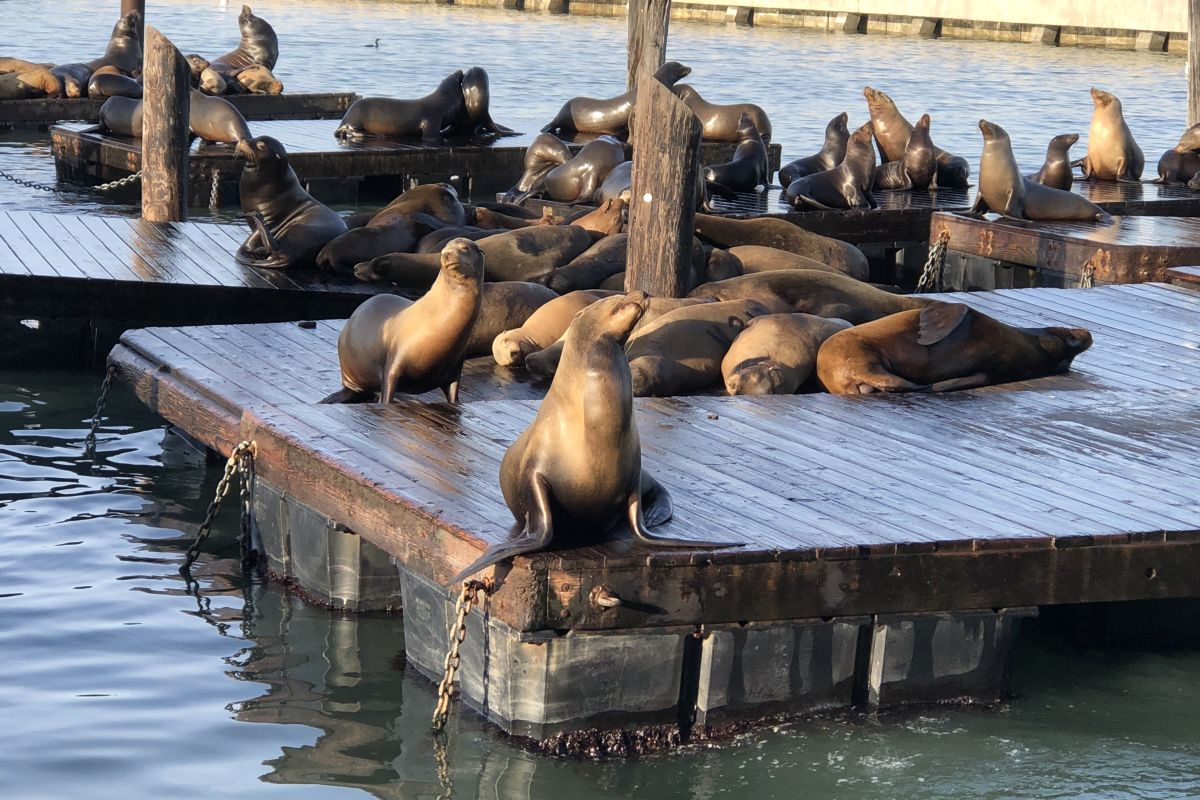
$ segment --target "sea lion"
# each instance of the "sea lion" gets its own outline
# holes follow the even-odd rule
[[[875,153],[871,143],[871,128],[869,122],[856,130],[848,140],[846,154],[841,163],[834,169],[798,178],[789,184],[786,193],[786,200],[796,208],[842,209],[877,208],[871,193],[876,167]]]
[[[555,291],[563,294],[582,289],[591,289],[597,287],[610,276],[625,270],[627,256],[628,234],[615,234],[604,237],[569,263],[555,270],[547,280],[546,285]]]
[[[63,90],[66,97],[77,98],[87,96],[87,88],[93,71],[91,67],[84,63],[77,62],[54,66],[49,72],[62,82]]]
[[[43,69],[52,69],[55,65],[48,63],[38,63],[18,58],[8,57],[0,57],[0,75],[14,73],[35,71]]]
[[[1080,162],[1084,177],[1089,180],[1113,180],[1123,182],[1140,182],[1144,166],[1144,155],[1134,138],[1123,117],[1121,101],[1110,93],[1093,87],[1090,92],[1095,106],[1089,130],[1087,154]]]
[[[646,307],[647,296],[640,291],[599,301],[581,313],[564,342],[564,359],[532,423],[506,452],[500,466],[500,484],[507,504],[521,530],[519,537],[494,545],[451,581],[458,581],[511,556],[543,549],[556,537],[562,544],[582,534],[593,538],[624,519],[637,542],[656,547],[734,547],[731,543],[685,541],[654,536],[648,529],[668,520],[673,513],[669,493],[642,468],[640,445],[632,399],[632,380],[622,345]]]
[[[189,121],[191,132],[205,142],[235,143],[252,138],[247,122],[239,110],[224,98],[209,96],[193,88],[189,94]]]
[[[121,17],[114,26],[104,54],[100,57],[87,62],[86,65],[94,71],[105,66],[114,66],[127,75],[135,75],[140,74],[143,58],[140,33],[141,25],[141,14],[135,10]]]
[[[347,110],[335,132],[335,138],[347,140],[360,140],[369,135],[399,138],[421,138],[425,140],[440,140],[445,130],[465,113],[465,102],[462,90],[463,70],[457,70],[442,80],[434,91],[423,97],[415,99],[396,99],[380,97],[369,97],[357,99]]]
[[[852,327],[846,320],[824,318],[802,313],[765,315],[752,319],[734,341],[720,364],[727,395],[794,394],[809,378],[815,369],[817,353],[824,341],[837,332]]]
[[[419,185],[399,195],[385,207],[374,213],[363,226],[348,230],[327,243],[316,257],[317,267],[334,272],[350,272],[358,263],[391,253],[416,251],[426,236],[446,228],[436,248],[426,250],[438,254],[447,242],[462,233],[466,214],[455,189],[447,183]]]
[[[400,194],[372,217],[370,224],[376,226],[384,225],[398,219],[424,213],[436,218],[448,225],[460,226],[466,224],[466,211],[459,198],[457,191],[448,183],[441,182],[418,185]]]
[[[620,233],[625,226],[627,215],[627,202],[619,197],[604,200],[596,209],[568,219],[567,224],[574,225],[604,236],[608,236]]]
[[[1013,218],[1035,220],[1105,220],[1109,218],[1106,212],[1080,195],[1042,185],[1022,176],[1012,152],[1010,139],[1003,127],[980,119],[979,126],[985,142],[980,162],[980,174],[977,200],[968,213],[979,216],[989,210]]]
[[[899,111],[892,99],[885,93],[868,86],[863,89],[870,113],[872,130],[879,148],[881,160],[885,162],[901,160],[913,126]],[[967,161],[935,146],[938,162],[936,182],[937,187],[968,189],[970,169]]]
[[[457,133],[473,136],[493,136],[500,137],[521,135],[515,131],[497,123],[490,117],[490,96],[489,79],[487,73],[483,68],[477,66],[469,69],[464,73],[461,88],[464,101],[465,118],[459,123]]]
[[[922,309],[906,311],[832,335],[821,347],[817,357],[817,376],[824,387],[833,394],[856,395],[876,392],[951,391],[1028,379],[1068,371],[1074,357],[1091,347],[1092,337],[1086,329],[1057,327],[1039,328],[1015,328],[961,304],[936,302]]]
[[[283,83],[277,79],[270,69],[262,65],[251,65],[237,71],[232,76],[232,80],[243,91],[250,94],[279,95],[283,93],[284,89]]]
[[[261,18],[254,15],[250,6],[244,4],[238,17],[240,40],[237,48],[212,60],[209,66],[227,79],[244,69],[256,65],[261,65],[272,71],[277,63],[279,53],[277,36],[271,25]]]
[[[512,230],[540,225],[555,224],[562,224],[563,219],[554,215],[553,210],[548,207],[543,208],[543,216],[535,219],[520,217],[514,217],[503,213],[480,207],[474,210],[476,227],[486,230]]]
[[[419,241],[413,251],[418,254],[439,253],[448,241],[454,238],[466,238],[476,242],[504,232],[504,229],[492,230],[485,230],[467,226],[447,226],[424,235]]]
[[[500,232],[479,240],[478,244],[487,260],[489,280],[500,281],[510,280],[543,282],[555,269],[567,263],[594,244],[595,236],[584,229],[572,226],[538,226],[530,228]],[[355,275],[366,281],[389,281],[401,287],[418,288],[428,285],[436,277],[437,255],[393,253],[361,263],[355,267]]]
[[[543,285],[529,282],[505,281],[484,283],[482,290],[482,298],[480,312],[472,328],[465,354],[466,359],[491,355],[494,340],[505,331],[525,324],[531,315],[543,306],[559,297],[557,293]]]
[[[622,136],[628,131],[630,114],[636,99],[636,91],[631,90],[615,97],[603,99],[584,97],[576,97],[569,100],[563,105],[551,122],[541,129],[545,133],[569,133],[576,132]],[[670,89],[691,72],[689,67],[672,61],[664,63],[653,76]]]
[[[612,200],[619,200],[628,205],[632,191],[632,168],[633,164],[631,160],[622,162],[612,169],[604,179],[594,197],[596,202],[602,204]],[[700,180],[698,189],[703,190],[704,181]]]
[[[353,229],[348,229],[325,244],[314,259],[317,267],[325,271],[341,273],[351,273],[357,264],[389,253],[412,252],[420,238],[430,232],[427,227],[406,218],[401,218],[379,226],[368,225]]]
[[[614,293],[596,290],[579,290],[561,295],[539,307],[521,325],[508,328],[496,335],[491,345],[491,352],[497,364],[503,366],[522,366],[527,356],[548,347],[564,335],[578,313],[596,301],[612,295]]]
[[[767,149],[751,115],[743,112],[738,123],[739,143],[730,162],[709,166],[704,169],[704,177],[706,181],[733,192],[747,192],[758,191],[769,183],[770,173]]]
[[[140,139],[142,135],[143,100],[118,96],[108,98],[101,107],[99,114],[99,121],[101,128],[114,135]]]
[[[861,264],[845,264],[843,269],[826,264],[816,259],[771,247],[756,245],[740,245],[722,251],[714,249],[713,254],[723,253],[737,261],[737,274],[749,274],[776,270],[793,269],[811,269],[846,274],[854,278],[866,281],[870,272]]]
[[[626,347],[635,396],[674,396],[704,391],[721,383],[721,362],[734,340],[752,318],[769,314],[778,309],[750,299],[738,299],[725,302],[704,303],[678,308],[663,315],[631,336]]]
[[[198,86],[200,90],[210,95],[220,95],[225,94],[228,90],[228,83],[222,75],[212,68],[206,68],[201,71],[198,80]]]
[[[88,96],[92,98],[117,97],[123,97],[140,99],[143,95],[143,85],[136,80],[125,75],[114,74],[97,70],[90,79],[87,88]]]
[[[886,163],[877,168],[874,177],[874,189],[882,191],[911,190],[927,190],[936,176],[937,165],[936,154],[930,135],[930,115],[923,114],[911,132],[903,155],[900,161]]]
[[[286,150],[281,143],[271,137],[262,136],[237,143],[236,152],[246,159],[240,183],[241,205],[253,232],[238,249],[235,259],[240,263],[256,267],[279,268],[310,265],[323,247],[333,238],[346,231],[346,225],[341,216],[316,200],[302,188],[288,161]]]
[[[826,318],[839,318],[856,325],[902,311],[923,307],[934,301],[925,297],[894,294],[844,275],[816,270],[781,270],[745,275],[699,286],[690,293],[689,297],[710,298],[720,301],[740,299],[754,299],[766,305],[781,307],[781,312],[805,313]]]
[[[50,70],[42,68],[37,69],[0,75],[0,99],[31,99],[45,97],[62,97],[64,92],[62,82],[60,78],[52,74]]]
[[[192,53],[185,56],[185,59],[188,63],[191,71],[194,88],[204,70],[210,67],[211,62],[200,55]]]
[[[529,197],[542,194],[554,201],[569,203],[589,203],[606,176],[618,165],[625,161],[624,147],[618,140],[608,136],[601,136],[589,142],[576,154],[572,155],[567,145],[552,134],[544,133],[536,137],[526,151],[524,158],[524,172],[519,180],[503,197],[506,202],[519,204]]]
[[[696,233],[703,239],[719,247],[729,248],[741,245],[758,245],[776,248],[815,259],[849,275],[864,274],[870,269],[865,255],[854,245],[807,231],[784,219],[768,217],[743,220],[697,213],[695,217]]]
[[[338,352],[343,389],[322,402],[342,402],[365,399],[377,391],[381,403],[389,403],[395,393],[418,394],[440,387],[451,404],[457,404],[460,375],[471,332],[480,313],[485,265],[484,257],[475,244],[466,240],[454,240],[441,252],[439,273],[428,292],[415,301],[388,294],[376,295],[359,306],[352,314],[339,335]]]
[[[850,133],[847,126],[849,113],[843,112],[830,120],[826,127],[824,143],[820,151],[813,155],[790,162],[778,171],[779,183],[785,188],[795,179],[835,168],[844,158]]]
[[[1042,167],[1037,173],[1027,176],[1033,182],[1065,191],[1071,189],[1073,184],[1073,172],[1069,155],[1069,149],[1079,139],[1078,134],[1062,134],[1051,139],[1048,146],[1045,160]]]
[[[722,142],[739,142],[743,138],[741,130],[741,114],[748,114],[753,124],[764,142],[770,142],[772,135],[772,127],[766,112],[759,106],[751,103],[713,104],[704,100],[693,86],[685,84],[673,85],[672,90],[698,118],[702,126],[702,139],[707,141]]]
[[[1200,122],[1189,127],[1181,137],[1174,149],[1179,152],[1191,152],[1200,151]]]
[[[1158,177],[1151,182],[1167,185],[1186,185],[1196,174],[1200,173],[1200,154],[1192,151],[1180,151],[1173,149],[1165,152],[1160,158],[1157,165],[1157,171]]]

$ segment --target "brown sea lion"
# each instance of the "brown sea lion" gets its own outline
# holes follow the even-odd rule
[[[741,127],[741,114],[747,114],[764,142],[770,142],[772,135],[772,126],[766,113],[760,106],[750,103],[715,104],[705,101],[693,86],[685,84],[679,84],[672,87],[673,91],[698,118],[702,126],[702,139],[706,141],[721,142],[738,142],[742,140]]]
[[[623,344],[646,307],[647,295],[637,292],[597,302],[581,313],[564,342],[564,358],[534,420],[506,452],[500,466],[500,482],[505,501],[521,529],[519,537],[493,546],[451,581],[455,582],[512,556],[544,549],[555,539],[565,545],[582,535],[591,541],[623,520],[637,541],[649,546],[707,548],[730,546],[724,543],[664,539],[647,530],[669,519],[673,513],[669,494],[641,466],[641,449],[633,409],[632,382]]]
[[[191,132],[205,142],[234,143],[252,138],[247,122],[239,110],[223,98],[209,96],[193,88],[189,94],[189,120]]]
[[[627,214],[626,208],[628,203],[623,199],[617,197],[604,200],[596,209],[575,217],[568,220],[568,224],[574,225],[604,236],[620,233],[626,224]]]
[[[913,128],[901,160],[894,162],[887,162],[876,169],[874,177],[874,189],[882,191],[924,190],[929,188],[936,176],[937,165],[935,148],[930,137],[930,115],[924,114]]]
[[[1089,180],[1111,180],[1125,182],[1139,182],[1144,166],[1144,156],[1123,117],[1121,100],[1110,93],[1093,87],[1090,92],[1095,106],[1090,126],[1087,154],[1080,162],[1084,177]]]
[[[740,245],[724,251],[714,250],[713,255],[724,253],[736,260],[738,269],[736,274],[746,274],[787,269],[810,269],[847,274],[856,279],[865,280],[869,277],[868,271],[860,265],[844,265],[850,272],[826,264],[815,259],[775,248],[756,245]]]
[[[142,135],[142,125],[143,103],[142,99],[137,99],[118,96],[107,99],[101,107],[99,114],[99,124],[102,129],[114,135],[140,139]]]
[[[561,224],[562,219],[554,216],[553,211],[547,207],[543,217],[535,219],[530,219],[522,217],[514,217],[485,208],[475,208],[475,226],[485,230],[512,230],[546,224]]]
[[[522,366],[527,356],[548,347],[564,335],[578,313],[596,301],[612,295],[614,293],[595,290],[580,290],[564,294],[542,305],[521,324],[504,330],[495,336],[491,344],[491,351],[496,363],[502,366]]]
[[[418,254],[439,253],[448,241],[454,238],[466,238],[476,242],[504,232],[504,229],[492,230],[479,229],[472,226],[448,226],[428,233],[419,240],[413,252]]]
[[[389,403],[395,393],[418,394],[440,387],[451,404],[457,403],[459,383],[465,352],[481,307],[485,264],[483,256],[475,244],[466,240],[454,240],[441,252],[439,275],[427,293],[415,301],[388,294],[376,295],[359,306],[344,326],[337,342],[343,388],[322,402],[343,402],[367,399],[377,391],[381,403]]]
[[[796,208],[843,209],[876,208],[877,204],[871,194],[876,168],[875,154],[871,141],[871,128],[869,123],[855,131],[848,140],[846,154],[841,163],[834,169],[798,178],[790,183],[786,191],[786,200]]]
[[[739,142],[731,161],[704,167],[704,177],[706,181],[733,192],[750,192],[764,190],[770,179],[770,170],[767,149],[750,113],[743,113],[740,118],[738,128]]]
[[[114,97],[141,98],[143,94],[143,85],[136,80],[125,75],[115,74],[98,70],[93,73],[87,87],[88,97],[95,98]]]
[[[461,135],[478,136],[494,136],[499,137],[519,135],[519,133],[495,122],[490,115],[490,92],[488,75],[483,68],[476,66],[469,69],[464,73],[461,88],[464,100],[464,116],[454,127],[454,133]]]
[[[244,93],[268,95],[281,95],[284,90],[284,84],[264,65],[252,65],[239,70],[232,75],[232,80]],[[231,81],[227,81],[227,87]]]
[[[729,248],[741,245],[758,245],[776,248],[808,257],[834,267],[847,274],[855,275],[868,271],[869,265],[866,256],[855,246],[842,241],[810,232],[784,219],[765,217],[743,220],[697,213],[695,217],[696,233],[703,239],[719,247]]]
[[[844,158],[850,133],[847,126],[849,113],[843,112],[830,120],[826,127],[824,143],[821,150],[816,154],[790,162],[778,171],[779,183],[785,188],[797,178],[835,168]]]
[[[369,225],[347,230],[324,245],[315,258],[316,266],[325,271],[340,273],[351,273],[357,264],[390,253],[413,252],[420,238],[430,232],[428,227],[408,218],[400,218],[383,225],[375,226]]]
[[[87,89],[93,70],[87,64],[77,62],[54,66],[49,72],[62,82],[63,90],[66,97],[77,98],[87,96]]]
[[[548,277],[546,285],[558,292],[564,294],[577,290],[597,288],[606,278],[625,270],[627,256],[628,234],[614,234],[600,239],[590,248],[562,267],[558,268]]]
[[[597,203],[603,204],[611,200],[619,200],[628,205],[632,190],[632,171],[633,161],[624,161],[613,168],[604,179],[595,194],[594,199]],[[704,183],[701,179],[698,183],[698,189],[702,191]]]
[[[627,345],[627,351],[635,396],[667,396],[684,395],[707,390],[721,384],[721,362],[734,340],[752,318],[778,311],[778,307],[769,307],[755,300],[738,299],[726,302],[704,303],[678,308],[663,315],[631,336]]]
[[[240,183],[240,196],[242,209],[253,232],[238,249],[235,259],[240,263],[255,267],[280,268],[311,265],[319,251],[333,238],[346,231],[346,225],[341,216],[316,200],[302,188],[288,161],[286,149],[275,139],[265,136],[239,142],[235,151],[246,160]]]
[[[868,86],[863,89],[870,113],[872,129],[877,142],[882,162],[901,161],[913,126],[899,111],[892,99],[885,93]],[[970,166],[965,159],[935,147],[938,162],[936,184],[940,187],[965,189],[969,187]]]
[[[1185,185],[1200,172],[1200,154],[1192,151],[1180,151],[1172,149],[1163,153],[1158,162],[1157,167],[1158,177],[1151,182],[1167,185]]]
[[[4,74],[37,71],[43,69],[52,69],[55,65],[48,63],[38,63],[18,58],[8,57],[0,57],[0,75]]]
[[[631,90],[612,98],[601,99],[586,97],[576,97],[569,100],[562,106],[552,121],[541,130],[546,133],[570,133],[575,132],[623,136],[628,130],[630,114],[636,100],[636,92]],[[655,71],[654,77],[670,89],[691,72],[690,68],[670,60]]]
[[[494,340],[505,331],[524,325],[531,315],[543,306],[559,297],[557,293],[543,285],[529,282],[505,281],[485,283],[482,289],[481,309],[472,329],[465,355],[466,359],[491,355]]]
[[[357,99],[347,110],[335,132],[336,139],[360,140],[369,135],[397,138],[421,138],[427,140],[441,140],[444,132],[465,113],[466,106],[462,90],[463,70],[456,70],[441,81],[435,90],[426,96],[415,99],[396,99],[381,97],[369,97]]]
[[[140,74],[143,61],[140,30],[142,22],[140,13],[135,10],[120,18],[114,26],[104,55],[85,63],[94,71],[105,66],[112,66],[129,76]]]
[[[795,313],[760,316],[752,319],[734,341],[721,363],[721,370],[727,395],[795,394],[813,373],[821,344],[836,332],[850,328],[850,323],[839,319],[828,319],[807,314]]]
[[[1200,151],[1200,122],[1189,127],[1181,137],[1174,149],[1180,152],[1193,152]]]
[[[519,230],[503,231],[479,240],[478,244],[487,260],[489,280],[502,281],[510,280],[543,282],[555,269],[567,263],[594,244],[595,236],[584,229],[572,226],[538,226]],[[401,287],[418,288],[428,285],[436,277],[437,255],[393,253],[357,265],[354,273],[363,281],[389,281]]]
[[[929,298],[891,293],[844,275],[816,270],[782,270],[745,275],[699,286],[689,296],[719,300],[754,299],[766,305],[780,305],[783,312],[806,313],[821,317],[843,319],[853,324],[867,322],[904,310],[923,307],[933,301]]]
[[[554,201],[570,203],[584,203],[591,202],[597,190],[613,168],[625,161],[624,146],[611,136],[601,136],[589,142],[576,154],[572,154],[567,145],[552,134],[544,133],[536,137],[527,149],[524,158],[524,171],[518,182],[503,196],[506,202],[519,204],[529,197],[540,194]]]
[[[1053,137],[1048,146],[1045,160],[1042,167],[1037,173],[1027,176],[1031,181],[1060,190],[1070,190],[1073,184],[1073,172],[1069,155],[1069,149],[1079,139],[1078,134],[1064,134]]]
[[[226,94],[229,88],[228,83],[221,74],[210,68],[205,68],[200,74],[198,80],[198,86],[200,90],[207,94],[216,96]]]
[[[950,391],[1010,382],[1066,372],[1076,356],[1091,347],[1092,337],[1088,330],[1077,328],[1015,328],[961,304],[936,302],[922,309],[906,311],[832,335],[821,347],[817,359],[817,378],[833,394],[856,395],[877,392]]]
[[[969,213],[977,216],[989,211],[1018,219],[1041,220],[1109,220],[1106,212],[1080,195],[1035,183],[1021,175],[1012,152],[1010,139],[1003,127],[980,119],[979,126],[985,142],[980,164],[978,196]]]
[[[62,97],[64,93],[62,80],[44,68],[38,68],[30,71],[7,73],[0,76],[0,99],[30,99],[46,97]]]
[[[376,226],[384,225],[398,219],[421,213],[428,214],[442,221],[447,225],[460,226],[466,224],[466,211],[454,187],[444,182],[418,185],[400,194],[372,217],[370,224]]]
[[[239,47],[211,61],[209,66],[227,79],[248,67],[260,65],[272,71],[277,63],[279,52],[277,35],[270,24],[253,14],[250,6],[243,5],[238,18],[240,38]]]

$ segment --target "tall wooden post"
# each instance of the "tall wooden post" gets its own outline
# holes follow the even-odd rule
[[[123,17],[136,10],[140,13],[139,38],[144,45],[145,23],[145,0],[121,0],[121,7],[120,14]]]
[[[1189,127],[1200,122],[1200,0],[1189,0],[1188,60],[1187,65],[1188,91],[1188,123]]]
[[[633,154],[632,193],[629,217],[629,235],[625,291],[642,290],[656,296],[681,297],[692,289],[692,246],[699,174],[698,165],[702,128],[698,119],[671,90],[652,78],[653,68],[644,63],[635,103],[640,124],[635,126],[631,139]]]
[[[190,67],[170,40],[153,26],[146,28],[146,45],[143,70],[142,211],[143,219],[154,222],[186,220],[188,176]]]
[[[627,89],[635,90],[642,65],[648,67],[648,72],[652,74],[664,63],[669,23],[670,7],[670,0],[629,0],[628,10],[627,77]]]

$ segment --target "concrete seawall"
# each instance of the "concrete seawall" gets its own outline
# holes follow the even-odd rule
[[[878,34],[1042,43],[1049,45],[1083,45],[1187,54],[1187,0],[1068,0],[1064,3],[1035,0],[769,0],[741,3],[730,0],[690,0],[672,4],[672,19],[732,24],[789,27],[852,34]],[[622,0],[424,0],[435,3],[598,16],[626,16],[628,4]]]

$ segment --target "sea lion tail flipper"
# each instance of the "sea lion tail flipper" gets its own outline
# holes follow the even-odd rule
[[[976,373],[972,375],[941,381],[934,383],[931,387],[931,392],[944,392],[970,389],[988,385],[989,381],[989,376],[985,373]]]
[[[327,396],[318,402],[320,404],[348,404],[368,402],[372,398],[372,393],[363,392],[343,387],[343,388]]]
[[[811,207],[824,210],[839,210],[824,204],[807,194],[798,194],[794,197],[793,206],[805,205]]]
[[[980,193],[971,207],[965,212],[965,216],[977,217],[981,217],[989,211],[989,206]]]
[[[673,515],[673,504],[669,494],[663,486],[650,474],[643,470],[641,474],[641,482],[640,487],[643,521],[647,527],[655,527],[671,519]]]
[[[679,539],[658,536],[648,532],[643,510],[643,494],[642,489],[647,477],[643,471],[643,479],[637,490],[631,494],[628,507],[628,519],[630,528],[636,540],[642,544],[658,548],[690,548],[713,549],[739,547],[744,546],[746,542],[727,542]],[[657,493],[650,487],[649,493],[655,501],[655,507],[650,509],[653,516],[658,516],[663,513],[661,496],[665,496],[665,503],[670,504],[669,496],[663,488],[655,482]]]
[[[870,394],[874,392],[927,392],[932,388],[928,385],[915,383],[885,370],[877,365],[875,368],[868,368],[856,373],[855,376],[859,394]]]
[[[485,568],[515,556],[544,549],[550,544],[553,532],[550,501],[550,486],[544,475],[535,471],[530,477],[529,501],[523,535],[505,542],[501,542],[492,546],[474,562],[451,579],[450,584],[457,583]]]

